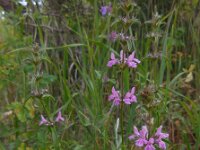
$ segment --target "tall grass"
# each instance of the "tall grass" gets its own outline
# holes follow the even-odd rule
[[[108,69],[106,65],[111,51],[117,53],[121,48],[119,43],[112,43],[107,38],[109,33],[116,30],[120,31],[122,26],[117,19],[122,15],[120,8],[121,3],[117,1],[112,1],[113,12],[110,16],[102,17],[99,11],[100,6],[111,1],[104,1],[90,0],[82,1],[80,6],[78,1],[66,2],[62,4],[61,9],[60,20],[53,15],[42,15],[49,12],[43,7],[42,12],[35,6],[35,10],[26,14],[21,14],[21,7],[17,8],[14,13],[6,13],[4,17],[0,22],[0,118],[0,149],[55,149],[96,150],[119,149],[121,141],[119,134],[120,130],[118,118],[120,114],[119,109],[108,102],[108,96],[113,85],[119,86],[121,80],[119,72],[114,69]],[[170,136],[168,143],[168,149],[200,149],[200,127],[199,96],[200,74],[199,59],[200,55],[199,36],[199,21],[196,17],[192,23],[193,10],[197,5],[197,1],[191,1],[190,6],[186,0],[178,1],[135,1],[136,5],[130,14],[139,19],[129,28],[128,33],[134,36],[134,40],[128,41],[127,46],[136,51],[141,62],[136,71],[125,70],[123,78],[125,92],[132,85],[136,85],[138,92],[138,104],[129,106],[124,111],[125,141],[127,149],[136,149],[128,139],[134,125],[140,126],[144,123],[150,123],[145,118],[150,118],[154,125],[152,131],[159,125],[163,124],[165,129],[169,132]],[[39,126],[40,114],[45,114],[52,121],[60,107],[66,122],[52,126]],[[38,57],[34,57],[34,46],[35,42],[39,43]],[[39,93],[35,93],[36,87]]]

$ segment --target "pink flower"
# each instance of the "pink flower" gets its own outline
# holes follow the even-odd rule
[[[41,120],[39,124],[40,126],[44,124],[45,125],[49,125],[49,122],[45,119],[43,115],[41,115]]]
[[[131,52],[133,53],[128,57],[127,62],[126,62],[128,66],[132,68],[136,68],[137,66],[140,62],[136,57],[135,59],[135,52]]]
[[[128,105],[134,102],[137,102],[137,99],[135,95],[134,96],[135,92],[135,87],[134,87],[130,90],[132,91],[127,92],[123,100],[125,104],[129,104]]]
[[[115,57],[114,53],[111,53],[111,55],[110,60],[107,64],[108,67],[112,67],[114,65],[119,64],[119,60],[115,58]]]
[[[127,66],[132,68],[136,68],[137,66],[140,62],[136,57],[135,59],[135,52],[133,52],[127,59],[126,56],[123,50],[121,50],[120,53],[120,59],[116,59],[114,53],[111,53],[111,57],[108,63],[107,64],[108,67],[112,67],[113,65],[120,64],[127,64]]]
[[[120,99],[120,95],[118,90],[117,92],[113,86],[112,89],[112,93],[113,94],[109,95],[108,99],[109,101],[113,101],[114,105],[119,105],[121,100]]]
[[[56,118],[56,122],[60,122],[65,120],[64,119],[62,116],[61,111],[59,111],[57,117]]]
[[[158,143],[159,148],[162,148],[160,149],[165,150],[166,149],[166,145],[165,142],[162,141],[162,139],[165,139],[169,137],[169,134],[165,133],[162,133],[162,126],[160,126],[157,130],[155,134],[155,137],[157,138],[156,141],[157,145]]]
[[[147,144],[148,140],[147,142],[148,135],[148,131],[146,126],[144,126],[143,125],[142,130],[138,131],[137,127],[134,126],[134,135],[133,133],[130,137],[129,135],[129,140],[137,139],[135,141],[135,145],[139,147],[142,147]]]
[[[140,130],[138,138],[138,140],[136,140],[136,144],[135,142],[136,146],[140,147],[144,146],[147,142],[148,135],[148,131],[146,126],[144,126],[143,125],[142,130]]]
[[[166,148],[166,146],[165,142],[161,141],[163,140],[161,139],[168,138],[169,134],[165,133],[161,133],[162,127],[161,125],[157,130],[157,131],[154,136],[148,139],[148,131],[146,126],[144,126],[143,125],[142,130],[138,131],[139,130],[135,127],[133,128],[134,132],[133,134],[129,136],[129,140],[135,140],[135,145],[139,147],[143,147],[144,145],[145,149],[146,150],[155,150],[155,145],[158,145],[159,148],[163,150],[167,149]]]

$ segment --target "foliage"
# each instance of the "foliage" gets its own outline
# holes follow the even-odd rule
[[[36,1],[27,1],[29,5],[25,7],[15,0],[13,10],[5,11],[1,14],[0,29],[0,150],[15,149],[21,150],[26,149],[66,149],[83,150],[118,149],[121,142],[119,135],[119,119],[120,113],[118,107],[113,106],[107,100],[113,85],[119,86],[121,80],[119,72],[115,69],[110,69],[106,67],[111,52],[118,53],[122,48],[119,41],[113,42],[107,39],[112,31],[121,32],[125,15],[123,10],[126,5],[131,19],[127,34],[134,38],[124,44],[130,49],[135,50],[141,62],[136,71],[126,69],[123,78],[125,91],[128,91],[131,85],[137,86],[137,105],[130,105],[124,111],[125,141],[127,149],[136,149],[127,137],[132,133],[133,125],[140,126],[144,123],[152,125],[152,134],[161,123],[169,134],[168,149],[200,149],[200,97],[199,93],[200,77],[200,44],[199,12],[200,2],[196,0],[167,0],[122,1],[72,0],[57,0],[44,0],[41,5]],[[102,16],[99,10],[101,6],[112,4],[112,11],[110,15]],[[41,113],[54,125],[39,126]],[[62,122],[54,122],[56,115],[61,110],[65,120]]]

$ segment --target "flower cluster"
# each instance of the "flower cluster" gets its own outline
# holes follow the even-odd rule
[[[39,124],[40,126],[43,125],[48,125],[46,126],[50,125],[53,125],[53,122],[51,122],[46,119],[45,118],[42,114],[41,116],[41,120]],[[62,116],[61,111],[59,111],[55,120],[55,122],[60,122],[65,120]]]
[[[132,103],[136,103],[137,101],[137,99],[135,95],[135,88],[134,86],[131,90],[126,93],[123,99],[123,101],[125,104],[130,105]],[[118,90],[117,92],[113,86],[112,89],[112,94],[108,96],[109,101],[113,101],[114,105],[116,105],[116,106],[120,104],[121,101],[120,96],[120,94]]]
[[[112,10],[112,6],[110,5],[106,6],[101,6],[100,13],[101,11],[102,16],[105,16],[107,13],[109,16]]]
[[[128,66],[128,67],[132,68],[136,68],[137,66],[140,62],[136,57],[135,59],[135,52],[133,51],[131,55],[127,56],[129,57],[127,59],[124,52],[122,51],[124,50],[121,50],[120,55],[120,59],[117,59],[114,54],[115,53],[111,53],[111,55],[110,59],[107,64],[108,67],[112,67],[113,65],[122,64],[127,64]]]
[[[146,150],[153,150],[157,149],[155,147],[156,144],[160,149],[165,150],[166,150],[166,145],[164,141],[162,140],[168,138],[169,136],[170,135],[166,133],[162,133],[162,126],[159,127],[154,135],[150,138],[148,138],[148,130],[146,126],[143,126],[141,130],[139,132],[137,128],[138,127],[134,127],[134,133],[131,135],[129,137],[130,140],[135,140],[135,145],[138,147],[144,147],[145,149]]]

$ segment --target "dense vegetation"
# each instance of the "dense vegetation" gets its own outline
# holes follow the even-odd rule
[[[143,125],[147,125],[151,136],[161,124],[164,132],[169,134],[169,138],[163,141],[167,144],[167,149],[182,150],[198,150],[200,146],[200,17],[200,0],[111,0],[51,0],[35,1],[27,0],[27,6],[22,5],[19,0],[0,0],[1,9],[0,22],[0,150],[26,150],[39,149],[44,150],[48,149],[63,150],[94,150],[139,149],[128,137],[133,133],[133,126],[137,126],[139,130]],[[136,68],[119,68],[115,66],[111,68],[106,66],[110,58],[110,54],[114,53],[117,59],[122,48],[130,55],[135,50],[136,57],[141,61]],[[113,86],[121,90],[122,94],[130,90],[134,85],[137,102],[130,105],[117,106],[108,100]],[[108,12],[102,12],[102,6],[112,7]],[[121,35],[125,35],[129,38],[123,39]],[[121,128],[121,121],[124,126]],[[123,70],[122,76],[120,70]]]

